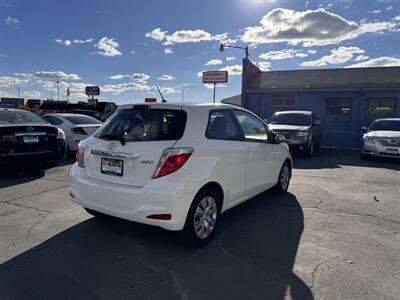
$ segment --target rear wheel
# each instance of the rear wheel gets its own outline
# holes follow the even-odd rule
[[[215,233],[218,224],[221,200],[216,192],[211,189],[204,189],[196,196],[189,210],[184,228],[182,232],[183,241],[190,246],[197,247],[202,247],[211,241]]]
[[[275,191],[281,194],[286,193],[288,189],[290,181],[291,174],[291,170],[290,165],[286,160],[282,166],[281,171],[280,170],[278,181],[274,189],[275,189]]]

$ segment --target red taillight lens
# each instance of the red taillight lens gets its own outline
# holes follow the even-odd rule
[[[80,147],[78,146],[75,152],[75,157],[77,162],[79,163],[80,157]]]
[[[82,127],[72,127],[74,128],[70,128],[70,131],[75,134],[87,135],[87,134]]]
[[[161,158],[156,172],[153,178],[158,178],[172,173],[176,171],[181,168],[193,153],[193,148],[175,148],[171,149],[166,149],[163,154]]]

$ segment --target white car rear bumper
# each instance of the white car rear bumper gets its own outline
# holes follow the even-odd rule
[[[91,178],[86,175],[85,169],[81,168],[75,163],[70,170],[69,183],[71,196],[73,201],[82,206],[108,215],[141,223],[158,226],[168,230],[175,231],[183,229],[186,219],[187,213],[194,196],[192,193],[184,191],[182,187],[172,182],[176,182],[176,176],[184,177],[183,175],[173,174],[150,181],[143,187],[139,187],[123,185],[101,181]],[[150,215],[156,214],[172,214],[171,220],[158,220],[146,218]],[[174,176],[174,180],[168,180],[168,176]]]

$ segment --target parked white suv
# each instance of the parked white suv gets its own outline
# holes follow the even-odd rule
[[[77,152],[77,161],[70,170],[70,193],[73,200],[95,216],[105,214],[142,223],[159,226],[172,231],[182,231],[186,241],[200,247],[210,241],[218,224],[219,214],[274,186],[279,192],[286,192],[291,177],[292,161],[287,144],[276,142],[273,134],[267,131],[265,123],[254,114],[244,109],[229,105],[217,104],[160,104],[141,104],[121,105],[113,116],[93,135],[80,143]]]

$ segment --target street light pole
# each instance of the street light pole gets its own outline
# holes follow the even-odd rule
[[[222,52],[224,52],[225,48],[232,48],[241,49],[245,50],[245,58],[248,59],[249,55],[249,51],[248,46],[244,47],[237,46],[233,45],[225,44],[225,45],[221,43],[220,48],[219,46],[219,51]]]
[[[187,85],[189,86],[184,86],[182,89],[182,105],[184,101],[184,93],[185,89],[190,88],[197,87],[194,85]]]
[[[56,80],[57,85],[58,97],[58,102],[60,100],[59,89],[59,85],[60,81],[59,83],[59,78],[57,75],[57,82]]]

